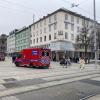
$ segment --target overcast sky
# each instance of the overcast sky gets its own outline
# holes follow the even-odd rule
[[[70,10],[86,16],[92,18],[93,18],[93,0],[0,0],[0,34],[7,34],[11,31],[18,28],[22,28],[23,26],[27,26],[31,24],[32,24],[33,13],[35,16],[35,21],[42,17],[43,16],[47,15],[47,14],[52,12],[58,9],[63,7]],[[100,10],[99,12],[100,6],[100,0],[96,0],[96,14],[97,18],[96,18],[100,23]],[[71,3],[79,4],[79,6],[77,7],[71,8]]]

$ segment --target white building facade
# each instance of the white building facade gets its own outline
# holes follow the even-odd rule
[[[85,17],[79,14],[77,14],[68,10],[67,10],[63,8],[61,8],[54,12],[43,17],[43,18],[36,22],[31,25],[31,47],[42,47],[51,49],[52,53],[52,58],[56,59],[57,60],[58,60],[66,53],[67,56],[72,56],[70,57],[74,56],[75,52],[75,43],[77,34],[81,33],[80,32],[80,30],[84,25],[84,19],[88,26],[91,26],[92,24],[92,23],[91,19]]]
[[[18,30],[13,30],[15,31],[10,32],[8,37],[7,38],[7,53],[10,55],[14,53],[15,51],[16,53],[15,46],[15,32]]]

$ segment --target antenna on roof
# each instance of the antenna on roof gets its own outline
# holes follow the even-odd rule
[[[34,22],[35,19],[35,14],[33,14],[33,24],[35,21]]]

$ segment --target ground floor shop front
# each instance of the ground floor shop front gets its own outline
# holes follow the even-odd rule
[[[76,58],[85,57],[85,52],[81,52],[73,51],[62,51],[58,50],[60,51],[52,51],[51,54],[51,59],[54,61],[60,61],[63,57]],[[86,57],[90,59],[90,58],[93,59],[94,59],[94,55],[95,56],[93,52],[87,52],[86,55]]]
[[[71,42],[67,41],[56,41],[51,43],[50,42],[51,55],[51,59],[54,61],[58,61],[62,59],[64,57],[77,58],[83,57],[92,58],[93,60],[94,56],[94,52],[89,51],[88,50],[86,54],[84,49],[83,51],[79,49],[78,52],[75,48],[75,44]]]

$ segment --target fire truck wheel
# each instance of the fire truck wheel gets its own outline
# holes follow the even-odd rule
[[[17,62],[15,62],[16,67],[19,67],[19,63]]]
[[[30,67],[31,67],[32,69],[33,65],[31,62],[29,66]]]
[[[43,67],[46,69],[47,69],[50,67],[48,66]]]

